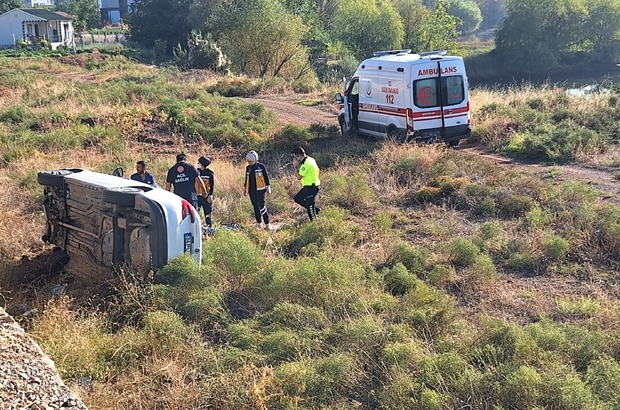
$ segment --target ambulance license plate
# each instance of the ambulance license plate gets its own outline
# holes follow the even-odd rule
[[[184,236],[184,252],[186,253],[190,253],[192,252],[193,238],[191,233],[185,233]]]
[[[421,137],[426,139],[427,138],[440,138],[441,136],[441,131],[439,130],[435,130],[437,131],[425,131],[421,132]]]

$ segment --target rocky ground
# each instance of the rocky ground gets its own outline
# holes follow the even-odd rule
[[[4,310],[0,307],[0,410],[16,410],[20,409],[41,410],[61,409],[70,410],[88,410],[82,402],[63,382],[58,375],[52,360],[43,353],[40,348]]]

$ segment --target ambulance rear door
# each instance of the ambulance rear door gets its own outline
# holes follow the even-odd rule
[[[469,125],[469,108],[466,96],[466,79],[462,60],[455,60],[439,58],[413,64],[411,68],[413,103],[413,138],[425,140],[443,140],[448,141],[457,140],[470,136],[467,132]]]

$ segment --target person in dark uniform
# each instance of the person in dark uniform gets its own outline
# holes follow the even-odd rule
[[[244,186],[244,194],[249,196],[254,209],[256,223],[255,228],[261,228],[261,218],[264,223],[264,227],[267,231],[272,229],[269,218],[269,216],[265,202],[265,195],[271,193],[270,183],[268,173],[264,165],[258,161],[258,154],[254,151],[250,151],[246,156],[246,174]]]
[[[187,157],[183,152],[176,157],[177,163],[169,169],[166,181],[165,189],[169,191],[174,187],[174,193],[186,200],[196,209],[198,209],[198,195],[195,186],[197,184],[202,187],[202,192],[207,193],[203,182],[195,167],[187,162]]]
[[[300,181],[302,185],[302,189],[294,196],[294,201],[306,209],[310,221],[314,220],[321,210],[316,204],[316,198],[318,194],[320,186],[319,172],[319,168],[315,160],[311,157],[307,156],[305,150],[301,147],[297,147],[292,152],[293,159],[292,162],[294,167],[299,167],[297,177]]]
[[[203,210],[207,227],[212,228],[212,221],[214,181],[214,172],[208,168],[211,162],[211,159],[201,156],[198,161],[197,169],[206,189],[206,195],[203,195],[202,187],[197,183],[195,183],[195,188],[198,194],[198,204],[199,206],[198,211]]]
[[[154,187],[157,187],[155,180],[155,178],[151,173],[147,171],[147,165],[145,161],[138,161],[136,164],[136,173],[132,174],[130,177],[131,180],[142,182],[150,185]]]

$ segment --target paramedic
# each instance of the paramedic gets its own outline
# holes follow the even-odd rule
[[[169,191],[174,187],[174,193],[187,201],[197,210],[198,208],[198,195],[194,185],[197,183],[202,189],[206,196],[206,190],[203,182],[199,174],[194,166],[186,162],[187,157],[183,152],[176,157],[177,163],[169,169],[167,176],[165,189]]]
[[[249,196],[254,209],[256,224],[256,228],[261,228],[261,218],[264,222],[264,229],[271,230],[272,228],[269,221],[269,217],[265,201],[266,194],[270,194],[271,190],[269,178],[267,171],[264,165],[258,161],[258,154],[254,151],[249,151],[246,156],[246,174],[244,186],[244,194]]]
[[[195,182],[195,188],[198,194],[198,202],[199,206],[198,211],[202,208],[205,216],[205,222],[208,227],[212,227],[213,196],[214,186],[214,172],[209,167],[211,160],[203,156],[201,156],[198,161],[197,168],[206,190],[206,195],[202,195],[203,193],[201,185]]]
[[[302,185],[302,189],[295,195],[294,200],[296,203],[306,208],[310,221],[313,221],[319,213],[320,209],[316,204],[316,198],[318,194],[320,185],[319,172],[319,168],[313,158],[306,155],[305,150],[301,147],[297,147],[292,152],[293,159],[292,162],[294,167],[299,167],[297,177],[300,181]]]

